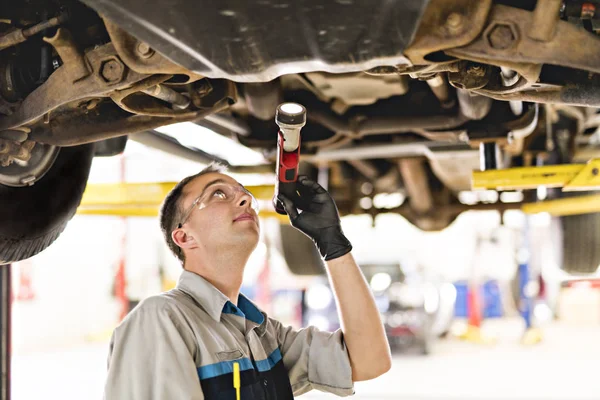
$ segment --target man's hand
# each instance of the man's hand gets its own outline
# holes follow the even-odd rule
[[[291,224],[314,241],[323,258],[328,261],[338,258],[352,251],[352,245],[344,235],[342,231],[338,211],[334,201],[326,190],[320,185],[304,176],[299,176],[297,187],[298,197],[291,199],[282,194],[278,197],[290,218]]]

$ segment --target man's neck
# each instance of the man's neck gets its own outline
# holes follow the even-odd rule
[[[218,252],[214,252],[210,256],[206,255],[203,257],[191,257],[186,260],[184,268],[189,271],[200,275],[230,299],[231,302],[237,306],[238,297],[242,283],[244,268],[249,258],[250,254],[243,254],[233,251],[222,251]]]

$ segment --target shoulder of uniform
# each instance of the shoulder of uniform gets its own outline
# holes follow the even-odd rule
[[[148,319],[145,317],[154,316],[169,316],[177,309],[174,299],[163,294],[148,297],[143,300],[132,310],[129,313],[123,321],[121,325],[137,320]]]

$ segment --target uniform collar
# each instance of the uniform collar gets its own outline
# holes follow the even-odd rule
[[[220,321],[222,313],[234,314],[244,318],[258,326],[263,325],[266,319],[264,313],[251,301],[247,297],[240,293],[237,307],[229,301],[228,297],[201,276],[190,271],[184,270],[179,279],[176,288],[190,295],[215,321]]]

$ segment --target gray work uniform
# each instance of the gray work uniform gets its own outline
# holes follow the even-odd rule
[[[241,399],[290,399],[314,388],[341,396],[354,394],[349,357],[340,329],[333,333],[320,331],[313,327],[296,331],[270,318],[243,295],[239,296],[237,307],[221,292],[199,275],[184,270],[174,290],[146,299],[135,308],[115,330],[111,339],[105,395],[105,400],[153,400],[162,399],[177,400],[236,399],[233,384],[233,362],[240,363]]]

